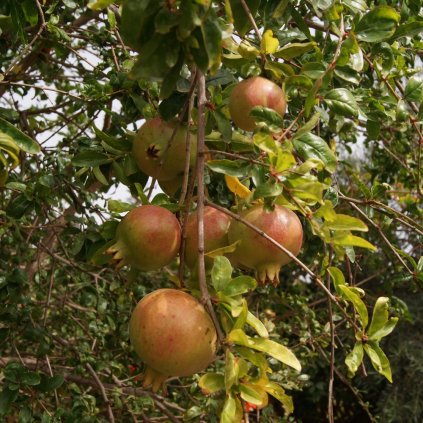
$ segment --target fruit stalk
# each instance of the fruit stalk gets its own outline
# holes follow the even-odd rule
[[[205,200],[204,189],[205,144],[205,116],[206,92],[205,75],[199,70],[197,70],[198,104],[198,121],[197,144],[197,192],[198,200],[197,204],[198,246],[198,271],[199,283],[201,294],[201,301],[206,307],[210,315],[215,326],[220,344],[224,341],[224,335],[212,304],[209,292],[207,287],[205,266],[204,243],[204,204]]]

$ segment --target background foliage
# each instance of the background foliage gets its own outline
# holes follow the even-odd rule
[[[142,121],[158,114],[168,120],[180,113],[190,96],[190,69],[207,74],[206,144],[213,153],[204,172],[209,199],[226,208],[260,199],[290,205],[301,218],[306,235],[299,259],[330,288],[350,319],[328,303],[326,294],[302,266],[292,263],[282,269],[280,287],[259,287],[245,296],[250,310],[263,322],[272,339],[290,347],[302,364],[301,373],[269,358],[273,378],[294,398],[294,413],[289,417],[276,399],[261,411],[251,410],[250,421],[326,421],[328,410],[328,383],[333,380],[333,411],[337,421],[419,422],[423,417],[421,394],[418,388],[423,370],[421,362],[422,316],[418,295],[423,284],[421,252],[421,169],[423,80],[421,70],[423,16],[421,1],[312,0],[308,1],[246,0],[259,32],[255,31],[241,1],[124,1],[124,6],[108,0],[7,0],[0,3],[0,315],[1,380],[0,413],[6,421],[111,421],[218,421],[226,394],[202,395],[198,376],[169,381],[167,398],[142,389],[137,375],[143,370],[128,342],[128,320],[136,301],[155,288],[172,286],[178,275],[177,262],[160,272],[145,274],[126,269],[116,274],[103,252],[111,245],[121,213],[149,200],[149,178],[138,170],[130,154],[132,137]],[[288,112],[283,119],[264,109],[254,111],[264,128],[254,135],[238,131],[230,122],[227,105],[230,91],[238,79],[260,74],[284,86],[288,99]],[[375,371],[367,357],[361,365],[351,355],[349,370],[344,360],[364,334],[354,328],[366,329],[363,307],[371,313],[378,298],[390,297],[389,315],[401,318],[396,330],[380,343],[391,364],[394,384]],[[178,199],[152,194],[150,201],[178,210]],[[126,186],[131,194],[125,202],[114,196],[117,186]],[[225,371],[223,355],[208,371]],[[190,116],[197,125],[198,107],[196,102]],[[235,178],[232,190],[223,175]],[[364,305],[357,287],[365,289]],[[390,379],[387,367],[380,372]]]

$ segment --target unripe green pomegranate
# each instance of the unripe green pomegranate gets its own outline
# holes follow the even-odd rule
[[[230,217],[224,213],[211,207],[207,206],[204,209],[204,249],[206,253],[229,245],[228,236],[228,232],[231,221]],[[190,269],[194,269],[197,264],[198,258],[198,226],[197,211],[188,216],[186,224],[186,235],[187,235],[185,247],[185,263]],[[206,256],[206,266],[209,267],[212,265],[212,260]]]
[[[144,386],[152,385],[154,390],[158,389],[165,379],[171,376],[190,376],[203,370],[215,359],[217,336],[213,322],[202,305],[192,296],[182,291],[173,289],[159,289],[147,295],[138,303],[131,316],[129,327],[129,334],[131,343],[137,354],[148,367],[144,379]]]
[[[116,243],[106,251],[113,255],[113,259],[116,263],[118,269],[125,265],[130,265],[140,270],[145,271],[157,270],[171,262],[176,256],[180,248],[181,230],[180,225],[176,217],[169,211],[165,208],[153,205],[144,205],[131,210],[118,225],[116,233]]]
[[[249,115],[253,107],[260,106],[272,109],[281,116],[285,115],[286,107],[286,102],[285,95],[282,89],[272,81],[259,76],[256,76],[242,81],[235,86],[231,93],[229,101],[229,109],[231,117],[234,123],[240,128],[247,131],[254,131],[256,124],[255,119]]]
[[[145,123],[140,128],[133,141],[132,153],[138,166],[144,173],[161,181],[167,181],[172,180],[183,174],[185,165],[187,129],[184,125],[174,121],[167,122],[158,117],[145,121]],[[190,133],[191,141],[190,157],[191,165],[195,164],[196,150],[195,136]],[[171,141],[175,129],[176,133]]]
[[[257,280],[260,284],[271,283],[275,285],[279,284],[279,273],[281,266],[291,261],[290,257],[277,247],[258,233],[241,222],[233,220],[228,232],[229,242],[233,243],[239,240],[240,244],[232,255],[235,261],[246,267],[256,271]],[[241,214],[242,218],[262,231],[279,243],[296,256],[299,252],[301,248],[303,236],[303,230],[300,220],[294,212],[284,206],[276,205],[273,210],[267,210],[261,205],[255,205]]]

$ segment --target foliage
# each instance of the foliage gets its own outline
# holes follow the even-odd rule
[[[261,421],[351,421],[358,416],[371,421],[422,421],[420,402],[397,400],[401,387],[411,391],[420,383],[419,349],[412,345],[413,332],[403,323],[392,333],[399,319],[420,319],[418,307],[406,307],[423,285],[421,234],[423,84],[421,62],[423,19],[420,1],[284,0],[171,0],[90,0],[7,0],[0,3],[0,297],[3,305],[0,315],[1,375],[0,414],[11,421],[155,421],[163,416],[171,421],[239,422],[247,419]],[[205,185],[207,203],[234,216],[253,203],[284,205],[298,213],[306,235],[300,255],[281,270],[281,286],[257,286],[253,273],[236,267],[224,256],[236,249],[236,244],[208,253],[215,261],[210,271],[187,274],[181,259],[158,272],[143,273],[129,268],[116,274],[105,251],[114,243],[116,227],[123,214],[138,204],[158,204],[176,213],[183,224],[186,213],[201,203]],[[204,374],[185,379],[173,378],[167,383],[168,397],[151,392],[140,385],[141,365],[128,341],[128,320],[137,301],[155,288],[183,286],[205,302],[221,333],[219,356]],[[153,181],[138,169],[131,153],[133,135],[145,120],[159,115],[167,121],[175,119],[197,133],[200,166],[206,152],[207,165],[187,174],[175,197],[156,192]],[[284,117],[266,107],[256,107],[251,113],[258,123],[254,133],[238,130],[231,122],[228,106],[230,93],[238,80],[261,74],[284,88],[289,108]],[[128,190],[126,201],[114,196],[117,188]],[[205,140],[207,152],[200,145]]]

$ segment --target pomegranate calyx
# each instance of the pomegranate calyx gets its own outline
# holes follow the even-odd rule
[[[280,283],[279,277],[280,265],[276,263],[277,264],[268,264],[258,267],[256,273],[256,278],[260,286],[270,283],[276,286]]]
[[[143,383],[142,384],[143,388],[147,388],[151,387],[152,392],[158,392],[161,387],[164,395],[167,395],[167,391],[165,385],[165,383],[169,376],[167,376],[152,368],[147,365],[142,378]]]
[[[115,266],[115,270],[117,271],[127,264],[127,262],[125,259],[125,253],[123,244],[119,242],[116,242],[115,244],[110,247],[106,250],[106,254],[112,255],[112,262]]]

